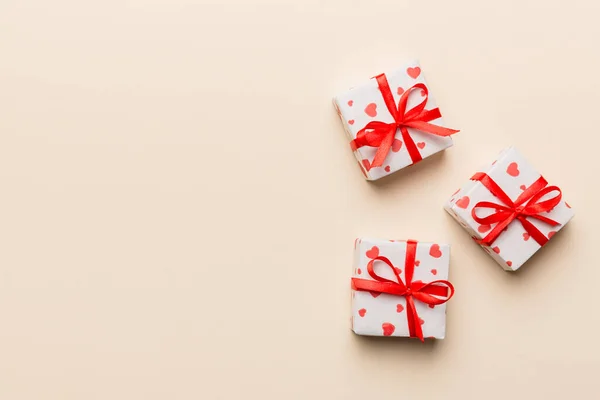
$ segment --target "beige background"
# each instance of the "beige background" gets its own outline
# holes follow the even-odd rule
[[[600,58],[598,54],[600,3],[594,0],[430,1],[188,1],[178,0],[82,1],[2,0],[0,8],[0,399],[445,399],[562,398],[579,394],[593,398],[600,362],[598,300],[599,296],[597,151],[599,126]],[[353,239],[358,235],[449,242],[454,246],[450,274],[458,292],[449,305],[447,340],[422,345],[415,341],[358,338],[349,331],[349,283]],[[362,178],[330,101],[333,94],[413,57],[419,58],[448,125],[463,130],[445,155],[373,185]],[[442,209],[442,202],[480,166],[513,143],[554,183],[560,185],[577,214],[571,224],[517,274],[503,272]]]

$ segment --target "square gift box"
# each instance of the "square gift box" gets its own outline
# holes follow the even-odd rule
[[[449,268],[450,250],[449,245],[424,242],[369,239],[356,239],[352,281],[352,329],[357,335],[410,337],[443,339],[445,335],[446,319],[446,302],[452,297],[454,289],[451,283],[447,281]]]
[[[497,159],[474,175],[468,183],[454,193],[444,208],[505,270],[514,271],[519,268],[534,254],[557,232],[569,222],[574,215],[573,209],[562,198],[562,194],[558,186],[549,186],[546,180],[526,160],[513,146],[501,152]]]
[[[343,124],[353,151],[364,175],[369,181],[381,178],[452,146],[453,142],[449,136],[459,131],[446,128],[434,100],[430,94],[418,61],[413,61],[395,71],[379,75],[355,87],[333,99],[334,106]]]

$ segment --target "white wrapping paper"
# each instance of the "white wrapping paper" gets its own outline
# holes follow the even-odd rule
[[[513,146],[501,152],[496,161],[479,170],[490,176],[513,201],[528,187],[534,183],[541,176]],[[485,251],[501,266],[506,270],[513,271],[518,269],[534,254],[538,251],[541,247],[527,232],[518,220],[514,220],[496,239],[490,246],[481,245]],[[501,201],[491,194],[489,190],[479,182],[470,180],[461,188],[454,193],[444,207],[447,212],[475,239],[482,239],[495,225],[481,225],[474,220],[471,214],[473,208],[479,201],[490,201],[500,205]],[[557,226],[552,226],[533,218],[528,218],[546,237],[550,238],[570,221],[575,214],[569,204],[564,202],[564,193],[561,202],[549,212],[544,212],[542,215],[561,223]],[[478,212],[477,216],[485,216],[484,212]],[[557,184],[549,180],[549,186]],[[546,245],[551,245],[549,241]]]
[[[382,293],[373,293],[365,291],[352,290],[352,329],[357,335],[380,336],[392,336],[409,337],[405,297]],[[367,265],[374,254],[386,257],[391,261],[393,265],[401,270],[400,277],[406,282],[405,273],[406,241],[396,241],[364,238],[355,240],[355,251],[353,273],[353,277],[364,279],[373,280],[367,272]],[[450,253],[450,245],[425,242],[418,242],[417,246],[413,282],[420,281],[426,283],[438,280],[448,280]],[[415,299],[415,306],[422,323],[423,337],[428,338],[444,339],[446,326],[446,304],[430,306]],[[381,262],[375,262],[374,269],[377,274],[388,279],[395,280],[394,274],[388,266]]]
[[[393,118],[386,106],[378,86],[377,81],[373,78],[333,98],[334,106],[341,119],[349,141],[355,140],[357,134],[368,123],[372,121],[379,121],[387,123],[393,122]],[[413,164],[398,130],[394,144],[382,167],[371,167],[371,163],[377,151],[376,147],[361,147],[354,152],[363,173],[368,180],[376,180]],[[426,84],[421,68],[417,61],[413,61],[394,71],[385,73],[391,89],[396,105],[404,91],[418,83]],[[453,143],[451,137],[442,137],[408,128],[409,133],[416,144],[423,159],[450,147]],[[410,94],[407,105],[407,111],[421,103],[423,99],[420,91],[415,90]],[[437,107],[430,90],[425,109],[429,110]],[[429,122],[436,125],[445,126],[442,117]]]

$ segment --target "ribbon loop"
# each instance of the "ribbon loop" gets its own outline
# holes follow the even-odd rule
[[[510,198],[491,177],[483,173],[477,173],[471,179],[481,183],[495,196],[504,203],[504,205],[486,201],[477,202],[470,213],[477,223],[484,225],[498,224],[478,243],[490,246],[510,223],[517,218],[524,228],[536,242],[542,246],[549,241],[547,237],[526,218],[533,218],[553,226],[558,226],[559,222],[538,214],[550,211],[559,204],[562,196],[561,190],[556,186],[547,186],[547,182],[542,176],[522,193],[514,203]],[[480,217],[476,214],[478,209],[492,209],[496,211],[486,217]],[[540,199],[553,192],[559,192],[554,196],[544,201]]]
[[[416,337],[424,341],[420,320],[413,299],[432,306],[444,304],[454,295],[454,287],[448,280],[438,280],[426,283],[419,281],[412,281],[415,265],[417,242],[410,239],[407,243],[405,262],[405,274],[406,284],[401,278],[396,268],[388,258],[380,256],[371,259],[367,265],[367,270],[369,274],[374,280],[369,280],[357,278],[352,278],[352,288],[355,290],[382,293],[405,297],[407,306],[407,318],[409,329],[409,333],[411,337]],[[385,278],[377,274],[374,269],[374,264],[378,261],[383,262],[391,269],[396,279],[396,281]]]
[[[391,124],[378,121],[370,122],[358,132],[355,139],[351,141],[351,147],[353,151],[363,146],[378,147],[370,167],[381,167],[390,151],[397,131],[400,130],[413,164],[420,161],[422,157],[416,144],[410,135],[407,128],[416,129],[423,132],[443,137],[447,137],[460,131],[428,123],[442,116],[439,109],[425,110],[429,95],[428,88],[422,83],[417,83],[405,91],[401,96],[397,106],[385,74],[381,74],[375,77],[386,106],[394,120]],[[424,99],[417,105],[406,112],[406,109],[410,93],[420,88]]]

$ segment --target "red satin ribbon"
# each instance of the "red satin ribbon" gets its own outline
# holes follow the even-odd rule
[[[407,318],[410,337],[418,337],[423,343],[424,339],[420,321],[413,298],[429,305],[439,305],[448,301],[454,295],[454,287],[448,280],[438,280],[427,283],[419,281],[412,281],[415,265],[417,242],[410,239],[407,243],[405,262],[405,273],[406,283],[403,282],[396,269],[388,258],[380,256],[370,260],[366,267],[369,274],[376,281],[357,278],[352,278],[352,288],[355,290],[389,294],[399,296],[404,296],[406,299]],[[375,261],[382,261],[390,267],[396,277],[396,281],[386,279],[376,274],[373,267]],[[444,300],[437,297],[446,297]]]
[[[542,247],[549,239],[533,225],[527,218],[534,218],[553,226],[558,226],[558,222],[539,214],[553,209],[560,202],[562,195],[561,190],[556,186],[547,186],[548,182],[541,177],[529,187],[513,202],[510,198],[491,177],[484,173],[477,173],[470,179],[480,182],[505,205],[485,201],[479,202],[473,208],[471,213],[474,220],[483,225],[497,224],[485,237],[477,242],[490,246],[502,232],[513,220],[517,219],[528,233]],[[480,208],[487,208],[497,210],[492,214],[486,217],[478,217],[475,211]],[[542,197],[554,191],[558,191],[557,195],[545,201],[539,201]]]
[[[407,128],[413,128],[431,134],[443,137],[449,136],[460,131],[431,124],[428,122],[441,117],[440,109],[424,110],[428,99],[428,89],[424,84],[420,83],[414,85],[403,93],[396,108],[392,92],[384,73],[375,77],[385,103],[395,122],[387,123],[379,121],[370,122],[358,132],[356,138],[350,142],[353,151],[364,146],[379,147],[372,162],[370,167],[381,167],[392,146],[397,130],[400,129],[402,137],[413,163],[420,161],[422,157],[414,141],[410,135]],[[406,111],[409,94],[415,89],[421,89],[424,95],[423,101],[412,109]]]

